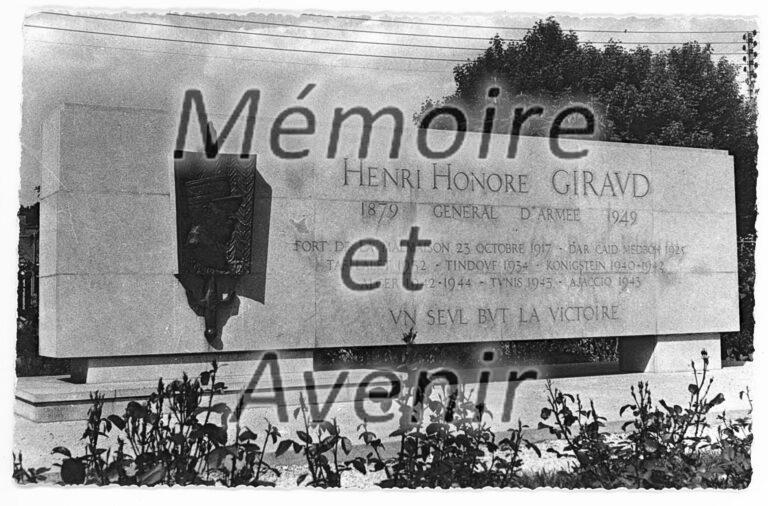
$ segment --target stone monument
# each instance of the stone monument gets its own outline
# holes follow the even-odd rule
[[[311,367],[314,348],[400,344],[402,333],[414,327],[421,343],[439,343],[619,336],[623,371],[683,371],[703,347],[719,365],[719,333],[739,329],[733,159],[722,151],[562,139],[567,150],[588,150],[588,156],[571,160],[552,155],[547,138],[520,137],[515,158],[506,157],[509,137],[493,134],[487,158],[477,158],[482,135],[467,132],[463,150],[446,159],[430,160],[415,149],[415,130],[404,129],[399,158],[390,158],[392,130],[373,127],[367,156],[359,157],[360,131],[343,128],[334,156],[327,156],[328,126],[319,125],[314,137],[284,139],[283,149],[309,148],[309,156],[294,160],[277,157],[267,146],[268,121],[257,124],[253,153],[242,160],[235,136],[210,158],[201,143],[174,158],[178,116],[174,111],[111,108],[66,103],[45,123],[40,243],[40,354],[74,359],[72,382],[83,385],[73,399],[102,383],[127,382],[136,377],[171,376],[216,358],[230,365],[229,374],[247,376],[263,350],[277,350],[296,364],[296,371]],[[18,395],[28,415],[44,401],[22,388]],[[434,145],[450,143],[452,132],[429,133]]]

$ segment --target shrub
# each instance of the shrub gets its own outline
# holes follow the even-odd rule
[[[404,333],[406,348],[401,368],[409,373],[406,386],[395,400],[400,413],[399,428],[390,434],[397,444],[397,453],[386,456],[383,443],[364,421],[358,428],[359,438],[369,451],[365,456],[349,458],[353,442],[341,433],[336,420],[309,421],[303,394],[293,416],[303,420],[303,429],[296,432],[297,439],[282,439],[279,430],[267,421],[260,435],[240,425],[243,400],[233,410],[215,399],[227,387],[217,379],[218,364],[191,380],[187,375],[166,385],[161,379],[145,402],[128,402],[124,414],[103,416],[104,396],[93,392],[80,455],[74,456],[68,448],[56,447],[52,453],[60,454],[60,484],[180,485],[273,486],[279,471],[264,461],[268,449],[278,458],[291,449],[305,458],[307,467],[296,483],[316,487],[340,487],[343,473],[353,470],[363,473],[383,471],[385,476],[377,485],[385,488],[450,487],[535,487],[539,486],[659,488],[676,487],[746,488],[751,481],[752,403],[748,389],[741,394],[749,404],[748,415],[732,420],[721,413],[716,433],[709,425],[710,416],[724,400],[723,394],[710,395],[712,379],[708,377],[708,357],[703,351],[701,372],[692,364],[694,380],[688,387],[688,404],[671,406],[661,399],[655,405],[647,381],[631,387],[631,401],[618,412],[632,414],[620,438],[605,431],[605,418],[598,414],[593,403],[546,384],[547,405],[542,408],[540,426],[567,443],[562,450],[547,449],[572,465],[568,471],[523,473],[525,451],[541,455],[539,448],[525,437],[526,426],[520,424],[498,437],[485,422],[489,410],[470,401],[471,393],[458,384],[427,392],[428,385],[415,381],[417,369],[411,359],[416,332]],[[13,455],[13,478],[19,483],[38,483],[45,480],[50,468],[25,468],[20,453]],[[234,423],[234,440],[229,439],[229,428]],[[107,439],[115,435],[116,445]]]
[[[508,436],[497,442],[495,434],[483,420],[486,410],[470,401],[471,391],[468,395],[463,387],[445,388],[437,399],[429,398],[415,380],[416,367],[411,351],[416,339],[416,334],[412,329],[402,337],[406,347],[401,368],[408,372],[408,380],[397,401],[400,413],[400,427],[389,435],[399,438],[399,449],[395,457],[383,458],[381,452],[383,445],[377,435],[369,430],[365,422],[358,427],[359,437],[372,451],[354,467],[365,474],[367,465],[374,471],[384,470],[387,478],[377,484],[383,488],[452,487],[467,487],[478,488],[488,486],[504,487],[514,485],[522,465],[521,451],[525,446],[540,454],[539,449],[522,436],[524,426],[519,423],[517,428],[508,430]]]
[[[630,425],[634,429],[617,442],[609,442],[606,432],[601,432],[604,418],[597,415],[591,402],[588,410],[583,407],[579,396],[573,396],[547,386],[549,406],[542,410],[540,428],[546,428],[559,439],[565,440],[567,445],[559,457],[571,457],[577,463],[574,472],[582,486],[611,488],[622,487],[645,488],[746,487],[750,481],[751,421],[747,418],[727,423],[724,413],[720,418],[724,425],[719,430],[719,438],[714,444],[709,433],[708,416],[716,406],[725,401],[721,393],[710,398],[711,378],[707,378],[708,356],[702,351],[703,369],[699,372],[692,361],[694,382],[688,385],[689,399],[686,406],[675,405],[670,406],[662,399],[654,407],[648,382],[638,382],[637,389],[631,388],[632,402],[621,408],[620,415],[629,410],[634,418],[623,425],[625,431]]]
[[[218,367],[215,361],[211,370],[203,372],[194,381],[184,374],[182,379],[166,384],[160,380],[156,389],[144,403],[129,402],[123,416],[113,415],[102,417],[103,397],[97,392],[91,396],[92,404],[83,438],[85,442],[84,454],[74,458],[68,448],[58,447],[52,451],[65,457],[58,465],[61,471],[61,481],[65,484],[93,484],[150,485],[222,484],[228,486],[246,485],[257,486],[275,484],[262,478],[266,472],[279,473],[263,461],[270,440],[274,445],[280,436],[277,429],[268,423],[261,444],[257,442],[258,436],[248,428],[241,428],[239,423],[240,405],[234,414],[225,403],[214,403],[215,396],[225,391],[225,383],[215,381]],[[115,429],[118,433],[116,450],[102,448],[102,442]],[[228,442],[228,426],[234,416],[236,424],[234,441]],[[214,416],[219,418],[219,423],[215,423]]]
[[[718,415],[719,424],[717,441],[712,445],[715,455],[714,467],[715,471],[709,479],[709,483],[720,488],[745,488],[749,485],[752,476],[751,455],[751,450],[753,439],[751,415],[753,407],[748,387],[745,391],[740,392],[740,399],[746,398],[749,406],[747,416],[737,418],[733,420],[728,419],[724,413]]]
[[[754,316],[755,296],[754,292],[755,276],[755,251],[756,237],[754,233],[743,237],[739,237],[737,254],[738,258],[738,269],[740,328],[738,332],[722,333],[722,358],[731,358],[737,360],[751,360],[754,352],[754,327],[755,321]]]
[[[307,407],[303,394],[300,394],[300,405],[294,412],[294,419],[301,413],[305,429],[297,431],[298,441],[285,439],[279,444],[275,453],[278,457],[292,447],[296,453],[303,453],[307,463],[308,472],[300,475],[297,479],[297,485],[301,485],[308,476],[312,479],[305,484],[315,487],[326,488],[330,487],[337,488],[341,486],[341,473],[358,464],[351,462],[339,462],[340,448],[347,456],[350,452],[352,447],[351,440],[341,435],[335,418],[331,421],[309,421],[307,417]]]
[[[15,481],[20,484],[39,483],[46,480],[46,473],[51,469],[46,467],[32,468],[33,467],[25,468],[23,464],[23,456],[20,451],[17,455],[14,451],[12,455],[13,459],[13,469],[12,476]]]
[[[539,428],[546,428],[559,439],[565,440],[567,444],[562,453],[550,447],[547,451],[555,454],[559,457],[569,457],[568,452],[578,463],[577,472],[582,483],[586,486],[601,487],[607,482],[612,483],[616,475],[617,457],[606,438],[607,434],[599,430],[604,424],[605,418],[598,415],[591,400],[588,409],[583,405],[580,395],[574,396],[552,387],[551,381],[546,383],[548,406],[541,409],[541,418],[546,421],[553,420],[548,424],[540,421]]]
[[[508,430],[508,436],[497,442],[495,433],[481,420],[482,412],[459,390],[457,396],[449,395],[440,399],[427,400],[426,406],[410,407],[407,401],[412,397],[406,394],[399,399],[402,414],[400,428],[391,433],[389,437],[399,437],[399,449],[394,457],[383,458],[381,452],[384,446],[376,434],[370,431],[366,423],[361,424],[359,437],[372,451],[361,461],[373,471],[385,470],[386,478],[377,484],[384,488],[411,488],[428,487],[432,488],[467,487],[471,488],[516,486],[522,464],[521,451],[528,447],[540,455],[538,448],[522,436],[525,426],[519,423],[517,428]],[[355,466],[357,470],[366,473],[365,467]],[[424,413],[428,413],[426,422],[420,420]],[[412,421],[415,414],[419,421]]]

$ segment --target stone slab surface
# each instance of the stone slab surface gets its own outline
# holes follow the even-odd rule
[[[481,135],[468,133],[461,150],[446,160],[429,160],[415,149],[416,130],[405,128],[399,159],[389,158],[391,130],[375,125],[367,158],[359,160],[360,128],[343,127],[336,157],[326,157],[330,127],[321,123],[315,136],[286,136],[283,149],[310,148],[307,159],[279,160],[269,149],[269,118],[258,120],[253,147],[259,172],[271,189],[267,244],[256,245],[266,249],[266,269],[240,281],[236,303],[227,309],[220,338],[212,344],[204,339],[202,318],[194,313],[176,277],[175,194],[172,181],[177,114],[150,110],[63,105],[45,125],[41,237],[41,353],[58,357],[90,357],[250,351],[256,350],[399,344],[402,333],[415,326],[421,343],[430,343],[723,332],[738,330],[736,235],[732,157],[720,151],[569,140],[560,141],[565,150],[588,149],[587,157],[570,161],[554,157],[545,138],[520,137],[515,159],[505,158],[510,137],[493,135],[487,159],[476,157]],[[342,281],[342,260],[351,245],[362,239],[380,240],[386,249],[386,265],[352,268],[349,277],[357,283],[381,283],[374,291],[354,291]],[[411,279],[424,287],[414,292],[402,285],[407,250],[401,244],[415,226],[430,245],[416,249]],[[448,146],[454,133],[430,131],[430,147]],[[243,128],[235,128],[221,150],[238,152]],[[370,246],[353,257],[371,261],[383,259],[384,251]],[[198,129],[191,127],[186,149],[199,149]],[[263,298],[247,296],[256,279],[263,279]]]

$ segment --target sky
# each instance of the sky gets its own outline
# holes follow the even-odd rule
[[[240,15],[194,12],[193,17],[156,14],[126,14],[115,11],[51,11],[92,18],[36,13],[26,17],[24,31],[21,182],[20,197],[23,206],[36,201],[35,186],[39,185],[43,122],[64,102],[178,111],[185,89],[201,88],[209,111],[228,115],[246,88],[261,89],[260,117],[276,116],[283,108],[300,103],[313,109],[319,121],[330,120],[333,108],[363,105],[372,109],[395,104],[408,115],[416,112],[425,99],[446,96],[454,91],[453,66],[480,53],[488,44],[488,39],[497,33],[506,39],[519,39],[537,20],[548,16],[501,13],[459,15],[378,13],[365,15],[376,20],[346,19],[327,15],[359,17],[358,13],[323,13],[326,18],[298,13],[254,12]],[[712,42],[713,50],[732,61],[741,62],[741,35],[732,33],[681,33],[693,31],[746,31],[757,27],[755,18],[733,17],[593,17],[555,16],[565,29],[576,29],[581,41],[605,42],[612,38],[633,47],[642,42],[659,51],[689,41]],[[301,102],[296,98],[308,82],[318,86]],[[351,53],[386,56],[398,58],[352,56],[326,53]],[[466,50],[416,46],[456,46]],[[580,30],[614,30],[622,33],[592,32]],[[632,33],[638,31],[674,33]],[[157,38],[188,41],[182,43]],[[444,25],[477,25],[461,27]]]

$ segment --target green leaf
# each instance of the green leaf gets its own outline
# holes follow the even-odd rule
[[[257,439],[257,436],[249,429],[247,428],[241,432],[238,439],[241,441],[249,440],[253,439]]]
[[[59,446],[54,448],[51,452],[51,454],[56,454],[56,453],[64,455],[67,457],[71,458],[71,454],[70,450],[65,447]]]
[[[308,444],[311,444],[312,442],[311,438],[306,432],[302,431],[297,431],[297,435],[299,439]]]
[[[428,425],[425,430],[426,434],[430,435],[438,432],[442,430],[443,428],[443,424],[441,423],[433,422]]]
[[[720,404],[724,402],[725,401],[725,397],[722,393],[718,393],[715,398],[714,398],[709,402],[710,406],[715,406]]]
[[[328,432],[332,435],[336,435],[337,433],[336,429],[332,423],[328,421],[323,421],[318,424],[318,425],[321,430],[324,430]]]
[[[120,430],[124,430],[125,426],[125,421],[120,417],[114,414],[107,416],[107,420],[108,420],[115,426]]]
[[[276,448],[275,455],[278,457],[285,453],[293,444],[293,440],[282,440],[278,445],[277,450]]]
[[[318,451],[321,453],[328,451],[334,447],[338,439],[338,436],[328,436],[319,443],[317,447]]]
[[[359,472],[362,474],[367,474],[367,470],[364,462],[362,458],[358,458],[351,461],[352,466]]]
[[[261,448],[258,444],[252,443],[244,443],[240,444],[240,446],[244,451],[246,453],[254,453],[258,452],[262,449]]]
[[[346,437],[342,437],[341,440],[341,445],[343,450],[347,455],[351,452],[352,446],[350,439]]]
[[[542,455],[541,451],[537,445],[526,440],[525,443],[527,448],[528,448],[535,452],[540,459]]]

